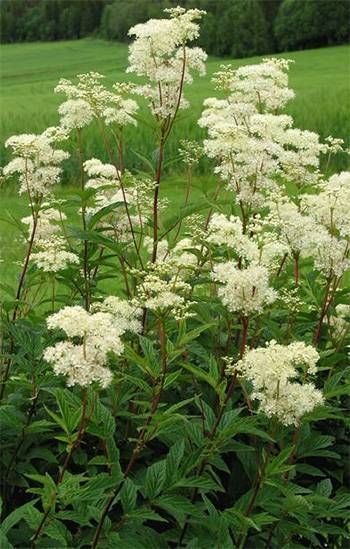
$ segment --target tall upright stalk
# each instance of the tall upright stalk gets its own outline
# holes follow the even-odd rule
[[[88,260],[88,241],[84,238],[83,251],[83,266],[84,288],[84,305],[86,310],[88,311],[90,307],[91,298],[90,277],[89,267]],[[81,136],[81,130],[77,128],[77,138],[79,155],[80,165],[80,181],[81,191],[84,192],[85,188],[85,183],[83,161],[83,152]],[[86,232],[87,227],[86,216],[86,211],[85,198],[83,195],[81,212],[82,218],[82,223],[84,232]]]

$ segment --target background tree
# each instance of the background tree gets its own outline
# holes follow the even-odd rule
[[[350,15],[350,3],[346,0],[284,0],[281,5],[275,20],[274,30],[279,50],[283,51],[295,49],[301,49],[326,45],[333,45],[348,42],[350,37],[350,29],[349,25]]]

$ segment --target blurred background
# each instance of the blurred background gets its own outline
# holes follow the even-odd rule
[[[181,0],[100,0],[1,0],[1,41],[5,43],[78,39],[93,35],[106,39],[124,42],[128,40],[127,32],[130,27],[147,19],[160,17],[164,8],[179,5],[188,8],[194,7],[208,11],[202,27],[199,43],[209,54],[219,56],[244,57],[268,53],[303,49],[347,43],[350,37],[350,0]]]

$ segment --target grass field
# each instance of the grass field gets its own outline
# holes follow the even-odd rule
[[[60,77],[71,78],[80,73],[92,70],[105,74],[109,83],[127,78],[132,79],[132,75],[124,75],[127,64],[127,46],[98,40],[87,39],[79,41],[6,45],[1,45],[1,92],[0,97],[2,110],[0,147],[1,165],[7,161],[8,155],[3,146],[4,141],[11,135],[18,133],[40,132],[48,126],[58,124],[57,107],[64,97],[53,94],[53,90]],[[349,71],[350,67],[350,47],[342,46],[330,48],[284,54],[295,61],[290,70],[290,86],[296,90],[296,98],[287,111],[294,116],[296,125],[302,128],[318,131],[323,138],[330,134],[344,138],[349,145],[350,124]],[[2,219],[9,213],[18,218],[28,213],[26,203],[15,194],[12,188],[1,188],[0,235],[3,262],[0,266],[0,280],[10,281],[19,270],[15,263],[24,244],[16,240],[18,234],[14,228]],[[183,112],[167,151],[168,158],[176,155],[178,136],[195,139],[204,136],[196,122],[200,114],[204,98],[215,94],[210,78],[224,60],[211,58],[208,61],[208,75],[203,78],[196,78],[194,84],[184,93],[191,102],[191,109]],[[132,128],[126,152],[127,167],[137,167],[139,160],[133,151],[139,151],[151,158],[154,147],[152,131],[149,126],[139,126],[136,130]],[[184,183],[178,173],[179,165],[173,164],[171,178],[164,182],[162,190],[173,203],[182,195],[181,187]],[[97,131],[92,127],[85,135],[86,157],[94,156],[106,159]],[[74,185],[74,154],[73,161],[67,165],[66,182]],[[210,186],[212,178],[203,174],[197,181],[198,186]],[[334,160],[333,169],[344,169],[346,159],[342,156]],[[231,61],[234,66],[256,62],[258,58]],[[70,192],[67,187],[62,193]]]
[[[124,75],[127,64],[127,45],[88,39],[79,41],[6,45],[1,46],[1,102],[3,114],[1,125],[1,143],[10,135],[26,132],[39,132],[58,122],[57,107],[64,98],[52,92],[60,77],[71,78],[80,73],[92,70],[105,74],[109,83],[127,78],[133,80],[133,75]],[[289,111],[295,118],[295,124],[303,128],[318,131],[323,138],[330,134],[347,139],[350,133],[350,105],[349,88],[350,46],[336,47],[283,54],[294,61],[290,71],[290,86],[296,90],[296,98],[289,107]],[[210,78],[224,60],[210,57],[206,78],[195,78],[194,84],[185,92],[191,103],[191,109],[181,113],[181,120],[168,147],[168,154],[176,155],[178,135],[199,139],[203,134],[196,123],[200,114],[204,98],[215,93]],[[132,147],[127,149],[127,161],[129,166],[138,162],[133,150],[140,151],[144,154],[151,156],[154,144],[149,126],[141,127],[131,132]],[[97,131],[92,128],[86,136],[87,155],[103,155],[102,148]],[[258,58],[231,61],[234,66],[255,62]],[[7,156],[1,144],[1,157],[3,162]],[[337,159],[338,168],[343,167],[344,159]]]

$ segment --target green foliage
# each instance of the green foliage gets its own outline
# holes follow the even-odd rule
[[[310,262],[301,257],[297,275],[294,262],[285,257],[281,266],[271,264],[271,284],[278,291],[288,290],[288,299],[279,299],[274,306],[253,310],[249,318],[224,307],[212,278],[212,264],[233,258],[232,247],[212,248],[209,239],[193,240],[195,264],[180,267],[163,257],[146,267],[174,282],[185,268],[190,315],[180,319],[172,306],[154,307],[139,303],[140,325],[132,331],[133,316],[116,318],[107,325],[120,329],[120,353],[108,351],[102,358],[112,376],[101,387],[90,377],[88,384],[66,386],[66,379],[43,358],[46,349],[62,342],[63,332],[48,330],[46,318],[66,305],[83,305],[83,328],[75,319],[69,348],[72,370],[87,368],[87,355],[93,348],[93,369],[98,369],[105,339],[109,342],[110,333],[90,330],[91,310],[108,296],[128,298],[133,310],[142,273],[138,267],[149,258],[147,247],[134,246],[130,234],[120,240],[110,217],[119,220],[126,205],[116,201],[87,218],[84,208],[92,206],[96,190],[84,188],[84,176],[80,187],[61,189],[68,222],[62,220],[62,233],[81,263],[48,276],[30,263],[30,246],[22,266],[23,279],[11,275],[1,288],[1,383],[0,430],[1,509],[0,544],[5,549],[42,548],[141,549],[170,547],[243,549],[248,548],[344,547],[349,544],[348,516],[350,511],[347,416],[349,380],[348,358],[349,332],[337,336],[331,321],[336,305],[349,303],[349,289],[336,278],[332,292],[319,271],[310,272]],[[229,375],[225,368],[245,358],[246,349],[262,347],[275,338],[284,345],[294,341],[314,342],[320,355],[313,381],[324,393],[325,403],[291,423],[279,423],[275,414],[262,414],[249,378],[245,380],[240,367]],[[160,182],[162,192],[170,198],[171,213],[152,220],[152,202],[136,233],[141,243],[154,227],[167,234],[172,249],[181,238],[188,215],[199,212],[205,215],[188,226],[186,231],[206,228],[213,211],[240,215],[233,195],[213,185],[214,177],[198,178],[177,163],[177,178]],[[145,164],[152,174],[160,172],[155,125],[125,136],[130,146],[145,144],[137,155],[140,178]],[[82,160],[91,156],[91,134],[83,132]],[[194,192],[184,198],[186,173]],[[271,399],[272,410],[279,396],[279,381]],[[80,164],[75,157],[70,168],[75,175]],[[20,228],[12,213],[8,217],[12,227]],[[306,370],[295,383],[309,381]],[[239,269],[244,256],[237,252]],[[216,61],[210,61],[210,71],[217,67]],[[171,163],[170,147],[164,151]],[[251,217],[259,213],[252,204]]]
[[[1,42],[13,42],[50,41],[62,39],[78,39],[91,34],[98,29],[103,9],[108,0],[25,0],[2,0],[1,5]]]
[[[350,16],[350,3],[346,0],[284,0],[279,9],[274,25],[276,38],[279,50],[285,51],[306,48],[319,47],[325,45],[331,45],[343,43],[348,43],[350,36],[349,26],[348,24]]]

